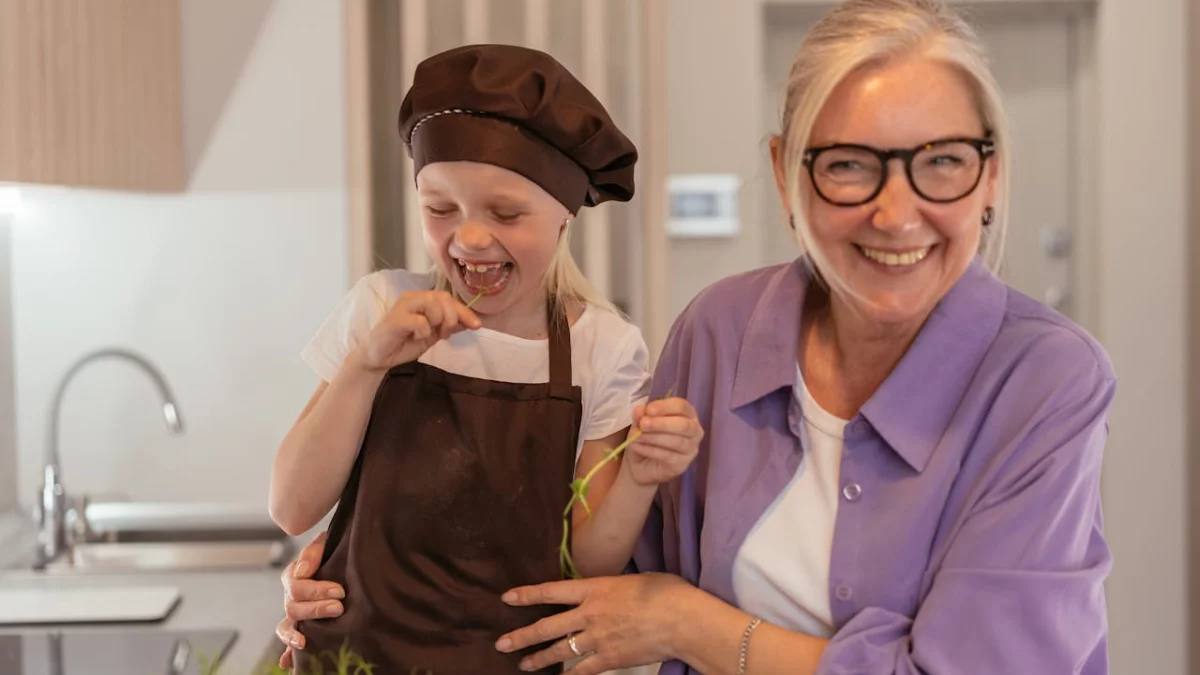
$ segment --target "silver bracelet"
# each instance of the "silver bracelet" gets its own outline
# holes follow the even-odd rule
[[[747,661],[749,642],[752,634],[761,622],[760,618],[754,618],[748,625],[743,634],[739,656],[738,675],[745,675]]]

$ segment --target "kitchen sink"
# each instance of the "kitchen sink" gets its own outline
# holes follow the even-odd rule
[[[157,572],[242,570],[281,567],[294,557],[296,548],[292,539],[265,517],[244,507],[223,505],[122,503],[87,504],[85,527],[74,528],[71,543],[55,558],[35,572],[46,575],[111,574]],[[0,554],[35,550],[36,529],[26,526],[14,539],[4,544]],[[20,554],[16,560],[0,560],[0,568],[12,571],[33,568],[32,557]]]
[[[77,544],[61,558],[45,566],[41,571],[46,574],[117,573],[179,571],[198,571],[280,567],[288,562],[294,553],[288,541],[180,541],[176,542],[129,542]]]

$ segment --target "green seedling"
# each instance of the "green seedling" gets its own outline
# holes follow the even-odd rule
[[[315,659],[310,670],[306,674],[284,668],[275,663],[264,663],[252,675],[375,675],[376,667],[351,650],[346,641],[336,654],[330,650],[321,651],[319,659]],[[201,655],[197,657],[200,675],[225,675],[220,670],[218,661]],[[408,675],[432,675],[431,671],[415,668],[409,670]],[[326,659],[333,664],[327,671]]]

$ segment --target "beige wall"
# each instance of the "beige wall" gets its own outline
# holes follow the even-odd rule
[[[1187,0],[1106,0],[1100,4],[1097,35],[1099,105],[1096,244],[1099,319],[1097,333],[1112,358],[1119,380],[1105,460],[1104,497],[1107,531],[1116,563],[1108,585],[1113,673],[1183,674],[1196,622],[1187,613],[1188,558],[1186,446],[1187,392],[1187,182],[1185,30]]]
[[[739,197],[741,234],[729,239],[672,239],[669,243],[669,309],[673,318],[699,291],[716,280],[764,264],[764,228],[783,226],[777,222],[766,222],[760,197],[772,180],[762,122],[763,42],[759,0],[667,0],[668,14],[667,57],[668,172],[673,173],[734,173],[743,181]]]

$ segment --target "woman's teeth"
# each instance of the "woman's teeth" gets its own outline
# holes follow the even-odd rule
[[[859,249],[867,258],[888,266],[909,266],[921,261],[927,256],[932,247],[926,247],[901,253],[889,252],[859,246]]]

